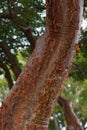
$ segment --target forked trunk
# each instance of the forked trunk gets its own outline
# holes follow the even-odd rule
[[[20,75],[16,83],[9,94],[7,96],[4,100],[2,106],[0,110],[0,130],[47,130],[48,128],[49,119],[55,105],[56,101],[62,90],[63,83],[65,82],[66,78],[67,77],[72,63],[72,59],[74,55],[79,33],[82,14],[83,6],[83,0],[46,0],[47,10],[47,25],[46,29],[47,29],[45,34],[37,40],[36,46],[31,56],[29,61]]]

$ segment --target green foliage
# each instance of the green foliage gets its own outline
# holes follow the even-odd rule
[[[68,78],[68,79],[65,84],[64,87],[64,93],[63,91],[62,96],[66,98],[68,100],[72,101],[73,109],[76,114],[82,123],[85,128],[85,124],[87,123],[87,113],[86,115],[87,107],[87,80],[81,81],[76,81],[76,80],[72,78]],[[56,114],[56,116],[58,123],[59,129],[62,130],[66,125],[64,114],[61,108],[57,103],[54,110],[54,114]],[[49,128],[50,126],[50,130],[56,130],[54,126],[54,124],[55,124],[53,119],[51,119],[50,121]]]
[[[24,49],[21,50],[16,53],[16,56],[19,62],[20,68],[22,69],[28,60],[29,58],[29,53],[28,55],[29,48],[26,49],[28,50],[27,52],[25,47]],[[26,57],[26,58],[25,59],[25,57]]]
[[[12,0],[14,1],[10,1],[11,7],[12,5],[11,9],[11,13],[13,17],[12,19],[14,20],[12,20],[7,18],[7,19],[0,18],[0,41],[6,42],[10,49],[12,50],[13,54],[20,50],[20,49],[25,48],[23,47],[29,48],[30,45],[29,42],[24,34],[18,26],[18,25],[26,27],[29,25],[31,27],[33,35],[37,38],[40,34],[41,35],[44,31],[45,20],[43,16],[42,18],[41,16],[43,12],[43,9],[39,9],[39,7],[45,7],[45,3],[44,5],[43,0],[26,0],[28,1],[22,0],[17,0],[19,1]],[[9,14],[9,6],[7,1],[5,0],[4,1],[0,1],[0,10],[1,14]],[[3,50],[1,48],[0,51],[0,56],[3,58],[4,62],[8,63],[8,59],[5,54]],[[27,49],[25,50],[29,52],[27,53],[32,53]],[[21,50],[20,52],[22,52]]]
[[[87,0],[84,0],[84,8],[85,6],[84,11],[84,18],[87,18]]]
[[[0,103],[1,103],[6,94],[7,94],[9,90],[7,84],[6,86],[7,82],[5,78],[2,77],[4,76],[1,76],[0,79]]]
[[[55,124],[53,119],[50,119],[49,128],[51,130],[55,130]]]
[[[87,117],[86,113],[87,109],[87,79],[83,82],[82,87],[83,89],[79,97],[80,107],[80,115],[82,118],[81,119],[84,124],[85,124],[85,121],[87,121]]]
[[[87,78],[87,42],[84,42],[81,46],[81,48],[79,52],[77,52],[75,59],[74,57],[74,62],[73,67],[71,73],[71,74],[75,80],[83,80]]]

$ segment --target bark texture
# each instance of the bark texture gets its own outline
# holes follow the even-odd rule
[[[55,105],[57,99],[61,92],[63,88],[63,84],[67,77],[72,63],[72,59],[74,55],[75,51],[75,45],[78,41],[78,37],[80,28],[81,18],[82,14],[83,0],[63,0],[65,1],[59,0],[46,0],[47,10],[47,29],[46,33],[37,40],[35,49],[34,50],[31,56],[29,61],[26,65],[24,69],[18,78],[16,83],[10,92],[4,100],[2,106],[0,110],[0,126],[1,130],[47,130],[48,128],[49,119]]]

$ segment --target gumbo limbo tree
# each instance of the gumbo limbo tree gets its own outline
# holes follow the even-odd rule
[[[59,0],[46,0],[46,30],[44,34],[36,40],[34,39],[30,26],[26,27],[24,27],[17,22],[20,22],[15,20],[15,16],[11,11],[14,7],[9,0],[8,1],[9,14],[6,14],[0,17],[11,19],[17,26],[18,26],[20,30],[24,32],[25,35],[29,41],[32,47],[33,52],[32,53],[29,60],[24,68],[22,72],[21,71],[17,66],[15,69],[16,64],[15,63],[15,59],[13,55],[10,56],[10,51],[3,41],[2,43],[1,41],[0,45],[3,49],[8,55],[8,57],[11,62],[11,67],[15,76],[17,80],[14,86],[12,88],[12,82],[8,69],[2,61],[0,58],[0,66],[6,71],[8,71],[8,75],[5,75],[11,89],[11,90],[4,100],[0,109],[0,130],[46,130],[48,129],[49,119],[56,103],[58,99],[59,104],[63,107],[65,116],[67,123],[67,130],[81,130],[83,129],[80,125],[77,118],[73,112],[71,108],[69,103],[63,98],[60,96],[63,89],[63,85],[67,78],[72,64],[72,60],[77,48],[78,48],[78,37],[80,32],[80,28],[83,10],[83,0],[63,0],[65,1]]]

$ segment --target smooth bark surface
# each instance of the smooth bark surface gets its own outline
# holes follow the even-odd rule
[[[62,90],[63,83],[64,83],[67,77],[72,63],[72,59],[74,55],[75,51],[75,45],[78,41],[78,37],[79,33],[81,20],[83,4],[83,0],[63,0],[65,1],[57,0],[46,0],[47,10],[47,29],[46,33],[37,40],[36,46],[31,56],[29,61],[26,65],[24,69],[18,78],[16,83],[10,92],[4,100],[2,106],[0,110],[0,130],[47,130],[48,128],[49,119],[55,105],[56,101]]]

